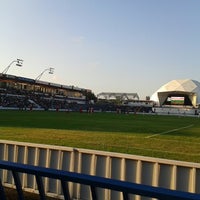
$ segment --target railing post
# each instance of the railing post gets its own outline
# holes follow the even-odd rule
[[[2,184],[2,180],[0,178],[0,199],[2,200],[6,200],[6,197],[3,185]]]
[[[15,183],[18,195],[18,199],[20,200],[24,200],[24,197],[22,189],[21,183],[18,172],[17,172],[13,170],[12,171],[12,172]]]
[[[61,182],[63,193],[65,200],[70,200],[70,197],[68,183],[65,181],[61,180]]]
[[[129,200],[129,198],[128,193],[124,192],[123,193],[123,200]]]
[[[38,188],[40,197],[40,200],[45,200],[46,199],[44,189],[43,182],[41,176],[35,175]]]
[[[91,185],[90,187],[91,189],[92,196],[92,200],[98,200],[96,192],[96,188]]]

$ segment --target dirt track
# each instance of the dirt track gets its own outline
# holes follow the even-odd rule
[[[6,200],[16,200],[18,199],[16,190],[15,189],[5,188],[6,198]],[[39,200],[39,198],[40,200],[39,195],[27,192],[24,192],[24,200]],[[46,200],[56,200],[58,199],[54,198],[46,197]]]

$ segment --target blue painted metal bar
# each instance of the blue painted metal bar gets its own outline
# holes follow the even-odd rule
[[[43,183],[42,178],[41,176],[36,175],[35,178],[36,176],[36,180],[39,192],[40,198],[40,200],[45,200],[46,199],[45,196],[45,192]]]
[[[18,195],[18,199],[20,200],[24,200],[24,197],[22,188],[21,183],[18,172],[14,170],[12,170],[13,177],[15,182],[16,188]]]
[[[63,192],[63,193],[65,200],[70,200],[70,197],[68,183],[65,181],[61,180],[61,184]]]
[[[98,198],[96,192],[96,188],[91,185],[90,188],[91,188],[92,198],[94,200],[98,200]]]
[[[124,192],[123,193],[123,199],[125,200],[129,200],[129,198],[128,193]]]
[[[2,200],[6,200],[6,195],[5,194],[4,187],[3,187],[1,179],[0,180],[0,199]]]
[[[116,180],[100,177],[77,173],[54,169],[35,166],[16,163],[5,161],[0,161],[0,168],[24,173],[31,174],[43,177],[47,177],[57,179],[64,181],[78,183],[91,186],[95,188],[104,188],[117,191],[123,192],[123,194],[134,194],[148,197],[157,198],[161,200],[200,200],[200,194],[191,193],[187,192],[179,191],[172,190],[159,187],[155,187],[146,185]]]

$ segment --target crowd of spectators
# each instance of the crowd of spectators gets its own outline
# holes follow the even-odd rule
[[[86,103],[85,99],[81,98],[75,98],[64,96],[53,95],[48,93],[38,92],[23,90],[19,90],[11,88],[0,88],[0,107],[7,108],[16,108],[25,110],[30,109],[30,110],[35,109],[48,110],[52,109],[56,110],[61,109],[75,109],[79,110],[79,109],[82,104],[86,104]]]
[[[10,88],[0,88],[0,108],[13,108],[23,110],[42,110],[69,111],[86,112],[91,113],[95,111],[102,112],[130,113],[145,112],[145,113],[152,112],[152,106],[137,106],[119,105],[114,102],[104,101],[98,101],[91,104],[90,102],[86,101],[86,99],[82,98],[69,97],[62,95],[53,95],[49,93],[37,92],[33,91],[21,90]]]

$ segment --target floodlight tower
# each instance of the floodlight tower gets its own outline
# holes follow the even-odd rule
[[[39,74],[39,76],[34,80],[39,80],[46,71],[49,71],[49,74],[53,74],[54,72],[54,68],[50,67],[51,68],[48,68],[41,72],[43,73]]]
[[[2,74],[6,74],[9,69],[13,63],[16,63],[16,66],[22,67],[23,61],[22,59],[16,59],[18,60],[14,60],[3,70]]]

